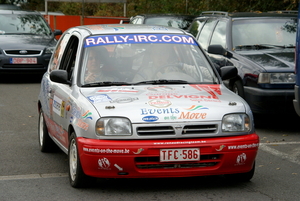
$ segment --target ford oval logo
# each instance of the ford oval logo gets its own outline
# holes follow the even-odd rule
[[[25,50],[20,50],[19,53],[22,54],[27,54],[27,51]]]
[[[156,116],[146,116],[141,119],[144,121],[149,122],[153,122],[158,120],[159,118]]]

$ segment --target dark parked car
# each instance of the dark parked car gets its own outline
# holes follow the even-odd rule
[[[294,68],[294,57],[296,33],[297,21],[297,14],[280,12],[258,13],[233,13],[210,11],[212,12],[204,12],[197,18],[193,22],[188,31],[196,37],[198,41],[218,67],[234,65],[238,68],[238,76],[225,82],[227,87],[245,99],[249,104],[253,112],[262,114],[294,112],[293,104],[295,79]]]
[[[299,73],[300,69],[300,46],[299,48],[300,40],[300,28],[298,25],[297,27],[296,43],[295,60],[295,69],[296,77],[295,92],[295,98],[293,101],[295,110],[298,115],[299,117],[300,115],[300,71]],[[300,19],[300,13],[298,13],[298,22]],[[300,7],[299,5],[298,11],[300,11]]]
[[[0,10],[21,10],[21,7],[19,6],[14,5],[10,4],[0,4]]]
[[[194,18],[198,17],[193,15],[172,14],[141,14],[130,18],[129,24],[141,24],[156,25],[169,26],[186,30],[190,25]]]
[[[43,17],[39,12],[19,10],[0,10],[0,74],[13,73],[28,73],[32,74],[34,73],[43,74],[46,70],[54,48],[57,42],[55,38],[56,35],[61,35],[63,31],[57,30],[53,32]]]

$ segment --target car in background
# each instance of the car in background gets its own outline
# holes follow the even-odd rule
[[[54,37],[62,34],[62,31],[58,30],[52,31],[48,24],[40,13],[35,11],[15,10],[0,10],[0,74],[13,74],[17,73],[26,74],[42,74],[46,72],[50,58],[57,41]]]
[[[182,29],[187,30],[194,18],[198,16],[191,15],[177,14],[139,14],[141,15],[137,15],[130,18],[129,23],[130,24],[140,24],[157,25],[168,26]]]
[[[155,25],[107,24],[74,27],[67,30],[60,38],[49,64],[49,68],[42,78],[38,101],[39,121],[38,125],[39,147],[42,152],[50,152],[55,148],[54,143],[68,155],[70,185],[74,188],[89,184],[95,178],[138,178],[185,177],[215,175],[225,175],[232,179],[247,181],[253,177],[259,142],[259,138],[254,129],[252,112],[246,102],[223,85],[221,78],[226,79],[236,76],[237,70],[232,66],[222,67],[219,74],[192,35],[180,29]]]
[[[215,64],[220,67],[231,65],[237,67],[239,75],[224,82],[227,87],[245,99],[250,106],[253,113],[260,114],[265,114],[294,113],[293,103],[295,79],[294,66],[294,57],[296,33],[297,21],[297,14],[294,12],[279,12],[257,13],[253,12],[239,13],[232,13],[217,11],[208,11],[202,13],[199,17],[194,20],[188,31],[195,36],[198,41]]]
[[[0,10],[21,10],[21,7],[16,5],[10,4],[0,4]]]
[[[65,14],[59,11],[54,12],[52,11],[46,11],[48,12],[44,11],[38,11],[42,14],[41,15],[45,16],[46,15],[62,16],[66,15]]]
[[[297,26],[296,43],[295,60],[295,68],[296,78],[296,82],[294,90],[295,95],[295,99],[293,100],[294,108],[298,116],[300,116],[300,59],[300,24],[298,23]],[[300,18],[300,5],[298,5],[298,22],[299,22]]]

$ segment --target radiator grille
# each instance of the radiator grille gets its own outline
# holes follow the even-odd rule
[[[213,154],[209,155],[201,155],[201,159],[200,161],[190,162],[191,161],[185,162],[170,162],[162,163],[159,161],[159,157],[139,157],[135,158],[135,163],[137,168],[140,169],[165,169],[192,168],[211,167],[215,166],[219,164],[221,160],[221,155],[217,154]]]
[[[21,55],[19,56],[23,55],[25,56],[36,55],[40,55],[42,52],[42,50],[26,50],[26,53],[23,53],[21,52],[25,50],[4,50],[5,54],[8,55]]]

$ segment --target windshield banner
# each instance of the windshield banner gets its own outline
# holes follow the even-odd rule
[[[97,46],[106,45],[136,43],[163,43],[182,44],[197,45],[197,44],[191,36],[185,35],[176,35],[156,34],[129,34],[125,35],[104,35],[89,37],[85,39],[85,47]]]

